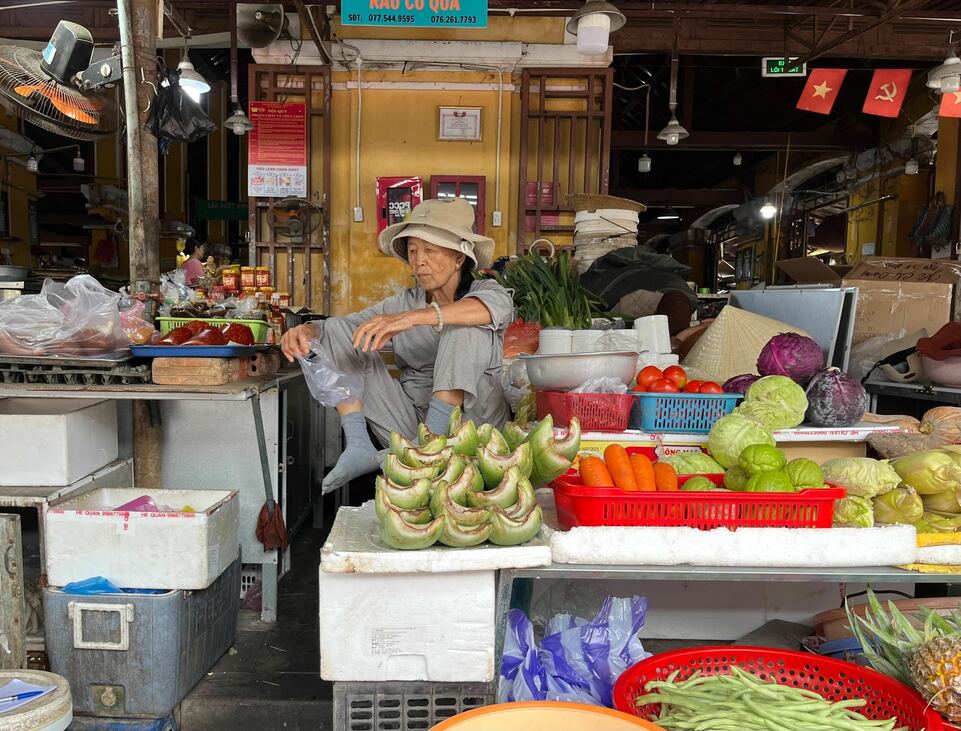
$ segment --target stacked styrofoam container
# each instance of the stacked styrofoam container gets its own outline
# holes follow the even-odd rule
[[[666,315],[653,315],[636,319],[634,323],[634,329],[640,344],[639,369],[651,365],[663,369],[679,363],[678,356],[672,354],[671,342],[668,324],[668,319]]]
[[[395,551],[380,543],[373,502],[360,507],[342,507],[322,551],[319,580],[321,678],[329,681],[346,682],[380,681],[489,682],[494,679],[495,579],[497,569],[548,566],[551,560],[549,545],[543,539],[518,547],[477,546],[466,550],[437,545],[420,551]]]
[[[234,642],[239,604],[240,565],[239,552],[239,493],[226,490],[176,490],[125,488],[99,488],[47,508],[45,552],[49,586],[44,592],[47,650],[52,670],[69,679],[76,713],[107,718],[161,718],[170,712]],[[102,576],[123,590],[150,590],[91,595],[63,588],[70,583]],[[146,495],[158,509],[146,512],[116,509]]]
[[[639,218],[637,211],[622,209],[599,209],[595,211],[580,211],[575,213],[574,257],[579,273],[585,273],[595,260],[617,249],[637,246],[637,229]]]

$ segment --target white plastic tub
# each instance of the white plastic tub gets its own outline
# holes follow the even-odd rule
[[[114,401],[33,398],[7,398],[0,401],[0,486],[67,486],[118,458],[117,409]]]
[[[151,490],[135,488],[102,488],[59,503],[46,511],[46,531],[45,552],[49,585],[60,586],[95,576],[104,576],[121,588],[141,588],[198,590],[206,588],[226,570],[239,554],[239,492],[222,490]],[[188,505],[196,512],[127,512],[114,509],[143,495],[149,495],[158,506],[166,505],[177,511]]]

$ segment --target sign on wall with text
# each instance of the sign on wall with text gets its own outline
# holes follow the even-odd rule
[[[370,26],[456,28],[487,28],[488,0],[341,0],[341,21],[343,25]]]
[[[249,106],[250,120],[255,125],[248,138],[248,195],[258,197],[307,196],[307,144],[306,105],[302,103],[260,102],[251,102]]]

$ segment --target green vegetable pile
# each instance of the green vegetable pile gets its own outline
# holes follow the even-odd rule
[[[508,290],[513,290],[516,317],[528,322],[538,322],[544,327],[554,327],[568,329],[589,329],[594,318],[609,315],[604,302],[581,285],[579,275],[569,253],[565,251],[559,253],[555,259],[534,254],[519,257],[511,261],[503,275],[495,273],[495,279]]]
[[[741,404],[734,411],[751,419],[767,430],[774,431],[796,427],[804,421],[806,411],[808,407],[808,401],[804,389],[791,379],[785,376],[774,375],[761,378],[749,387]]]
[[[479,428],[470,420],[462,421],[460,409],[455,409],[450,421],[447,435],[434,435],[422,424],[415,444],[398,433],[391,434],[390,448],[383,465],[383,474],[377,478],[375,503],[382,541],[392,548],[410,550],[427,548],[437,542],[454,547],[470,547],[487,541],[504,546],[523,544],[535,537],[542,526],[542,513],[533,489],[554,480],[569,469],[580,445],[580,424],[572,418],[568,435],[562,440],[555,439],[552,419],[548,417],[526,432],[516,424],[508,423],[503,433],[487,423]]]
[[[685,681],[677,681],[678,671],[674,671],[665,681],[651,681],[644,686],[645,694],[634,700],[637,707],[660,704],[660,713],[649,719],[669,731],[896,731],[908,731],[906,727],[897,727],[897,719],[872,720],[853,710],[867,706],[867,700],[859,699],[830,702],[817,693],[800,687],[783,686],[768,682],[735,666],[730,666],[730,675],[704,676],[697,672]]]

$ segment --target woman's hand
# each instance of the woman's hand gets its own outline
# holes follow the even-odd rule
[[[362,352],[377,351],[397,334],[410,330],[417,324],[410,312],[391,315],[383,315],[375,317],[358,327],[354,334],[353,346]]]
[[[309,323],[305,323],[291,329],[284,333],[281,340],[281,349],[283,353],[287,358],[289,362],[293,362],[296,358],[306,356],[310,351],[309,340],[319,336],[319,331],[316,325]]]

